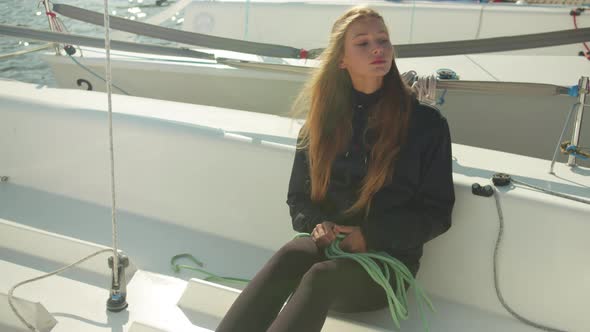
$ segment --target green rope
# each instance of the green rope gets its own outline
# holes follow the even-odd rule
[[[429,332],[429,327],[424,312],[422,302],[426,303],[431,311],[435,311],[432,303],[406,266],[400,261],[384,252],[348,253],[339,248],[339,244],[346,235],[339,234],[336,239],[325,249],[325,256],[329,259],[339,259],[346,258],[354,260],[362,266],[373,280],[384,289],[387,297],[389,309],[392,319],[397,328],[400,328],[399,320],[408,318],[408,306],[406,289],[404,286],[406,282],[409,285],[414,289],[419,310],[425,330]],[[394,291],[389,281],[392,274],[396,279],[396,291]],[[307,237],[311,234],[305,233],[299,233],[295,237]]]
[[[181,269],[185,269],[194,271],[199,272],[207,276],[203,280],[210,281],[217,281],[222,282],[226,281],[233,282],[240,282],[247,283],[251,280],[245,279],[219,276],[209,272],[203,269],[192,266],[180,264],[176,264],[176,261],[181,258],[186,258],[192,261],[200,267],[205,265],[190,254],[186,253],[176,255],[171,258],[171,267],[174,272],[179,273]]]
[[[433,313],[435,311],[432,303],[406,266],[400,261],[384,252],[348,253],[339,248],[339,244],[346,235],[339,234],[336,239],[325,250],[325,256],[329,259],[339,259],[346,258],[354,260],[362,266],[373,280],[385,290],[390,314],[395,325],[399,330],[400,326],[400,319],[406,319],[409,317],[408,312],[407,292],[405,286],[406,283],[414,290],[418,307],[425,330],[429,331],[428,323],[424,313],[423,301]],[[200,268],[186,265],[176,264],[176,261],[181,258],[186,258],[190,260],[198,266],[203,268],[203,263],[190,254],[184,253],[172,257],[171,261],[172,269],[177,273],[182,269],[186,269],[195,271],[208,275],[204,280],[221,282],[226,281],[247,283],[251,280],[237,278],[217,276]],[[394,291],[390,282],[392,275],[396,278],[396,290]],[[294,238],[305,237],[310,237],[311,235],[307,233],[297,233]]]

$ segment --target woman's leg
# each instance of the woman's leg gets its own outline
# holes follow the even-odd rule
[[[376,283],[358,263],[349,259],[337,259],[315,263],[305,275],[300,284],[290,300],[267,331],[269,332],[304,331],[309,332],[320,331],[323,325],[329,309],[344,312],[355,312],[376,310],[387,306],[387,300],[383,288]]]
[[[216,332],[228,332],[243,331],[252,332],[265,331],[276,317],[287,298],[293,291],[305,273],[316,263],[326,259],[322,252],[316,245],[310,237],[293,239],[277,251],[240,294],[218,326]]]

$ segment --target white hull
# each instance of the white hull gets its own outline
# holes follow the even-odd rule
[[[124,52],[113,52],[112,67],[113,82],[131,95],[151,98],[254,111],[265,113],[284,115],[288,113],[290,103],[305,80],[306,76],[295,74],[290,75],[254,70],[239,69],[206,60],[196,60],[184,58],[154,56]],[[43,57],[50,65],[60,88],[106,91],[104,81],[89,73],[64,56],[47,55]],[[96,49],[84,49],[84,57],[76,59],[102,77],[104,77],[104,51]],[[91,86],[86,83],[77,84],[80,79],[87,81]],[[112,92],[122,94],[115,87]]]
[[[473,3],[410,1],[401,3],[368,0],[363,2],[378,10],[384,18],[390,30],[392,44],[406,44],[475,39],[538,33],[561,30],[574,29],[573,17],[568,14],[575,6],[566,6],[518,5],[502,3]],[[322,0],[301,2],[279,1],[194,1],[186,8],[183,26],[184,30],[237,39],[311,49],[325,47],[334,21],[350,7],[360,2],[349,0]],[[580,44],[505,52],[499,54],[540,55],[563,55],[574,56],[585,49]],[[584,14],[577,17],[578,28],[590,27],[590,18]]]
[[[204,261],[208,270],[223,275],[251,278],[271,254],[293,236],[285,202],[288,179],[293,157],[293,140],[300,125],[291,120],[274,116],[114,95],[114,136],[120,248],[126,252],[139,270],[128,285],[130,308],[122,314],[105,314],[106,286],[109,279],[105,259],[82,271],[94,271],[94,279],[84,274],[72,274],[69,279],[55,277],[18,289],[16,295],[32,302],[41,301],[59,321],[53,331],[194,331],[213,329],[237,292],[196,281],[188,282],[159,274],[170,274],[169,257],[187,251]],[[104,245],[110,244],[110,204],[105,95],[101,93],[37,88],[29,84],[0,82],[0,156],[0,175],[10,176],[8,181],[0,183],[0,273],[10,277],[0,279],[0,292],[5,293],[11,286],[48,268],[47,263],[71,263],[73,253],[86,254],[68,239],[46,234],[44,238],[34,229],[23,229],[9,221]],[[457,199],[450,231],[427,244],[418,279],[432,297],[439,314],[431,318],[433,331],[494,331],[531,332],[535,330],[512,319],[498,302],[493,289],[492,254],[498,229],[498,217],[493,199],[471,195],[471,183],[487,184],[491,175],[500,170],[532,184],[583,198],[590,199],[590,169],[556,165],[556,175],[547,174],[548,161],[453,144],[453,167]],[[516,186],[500,192],[505,222],[505,234],[499,261],[501,287],[507,302],[520,313],[536,321],[569,331],[582,332],[590,325],[586,303],[590,296],[589,265],[584,263],[590,248],[589,206]],[[385,310],[375,313],[345,316],[352,323],[331,317],[324,331],[387,331],[392,324]],[[422,331],[418,314],[413,311],[412,320],[403,324],[403,331]],[[98,287],[96,274],[103,276],[104,284]],[[2,318],[11,316],[2,306]],[[53,250],[44,250],[50,240]],[[249,132],[237,136],[230,131]]]
[[[209,61],[186,63],[187,59],[166,57],[144,59],[126,52],[113,52],[112,66],[114,83],[132,95],[288,116],[291,103],[307,78],[305,74],[277,72],[262,69],[238,68]],[[447,91],[444,95],[445,104],[438,106],[450,121],[454,142],[547,159],[551,159],[568,112],[578,98],[572,97],[534,97],[523,95]],[[532,64],[529,56],[481,55],[399,59],[398,66],[402,73],[413,69],[421,75],[427,75],[441,68],[454,69],[463,81],[492,81],[546,83],[567,86],[576,85],[581,75],[590,76],[587,60],[579,57],[537,56]],[[75,64],[68,57],[48,55],[44,57],[51,66],[59,86],[64,88],[79,89],[89,87],[85,82],[79,88],[76,83],[80,79],[90,82],[93,90],[105,91],[104,83]],[[104,65],[104,55],[101,50],[85,49],[85,58],[79,58],[80,62],[97,73],[102,73]],[[582,136],[581,146],[590,146],[590,137]],[[586,121],[583,129],[590,132],[590,121]],[[302,61],[291,61],[290,64],[302,64]],[[255,61],[256,56],[249,56],[248,60]],[[235,53],[221,56],[237,56]],[[438,97],[442,97],[443,91],[439,91]],[[121,93],[115,88],[113,93]]]

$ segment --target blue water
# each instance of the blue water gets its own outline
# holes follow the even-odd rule
[[[0,59],[0,78],[11,79],[54,87],[56,83],[48,64],[41,59],[40,54],[50,50],[46,50],[6,59]],[[39,0],[0,0],[0,24],[11,25],[49,31],[49,26],[43,5],[39,4]],[[166,6],[155,6],[156,0],[109,0],[109,11],[118,16],[129,18],[133,17],[137,21],[144,21],[166,9]],[[70,19],[59,15],[68,30],[72,33],[89,36],[104,37],[104,28]],[[17,51],[44,44],[46,43],[10,37],[0,36],[0,55]],[[104,0],[57,0],[52,2],[71,5],[103,13]],[[163,26],[180,29],[182,20],[182,13],[163,22]],[[139,41],[166,45],[166,42],[145,38],[138,40]],[[174,1],[169,1],[165,3],[173,5]]]

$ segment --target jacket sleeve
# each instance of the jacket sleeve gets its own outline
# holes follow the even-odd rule
[[[392,201],[388,203],[386,199],[379,207],[375,206],[371,208],[367,219],[361,226],[368,248],[377,251],[389,249],[407,249],[420,246],[448,230],[451,225],[451,216],[455,198],[452,171],[452,160],[451,141],[449,129],[446,119],[441,117],[442,121],[436,130],[421,156],[421,163],[425,165],[421,174],[420,184],[414,199],[408,204],[396,204]]]
[[[288,188],[287,202],[292,220],[292,226],[295,231],[302,232],[311,233],[314,227],[325,220],[325,217],[317,204],[311,201],[310,193],[311,183],[309,172],[308,159],[306,150],[297,149],[295,154],[294,161]]]

